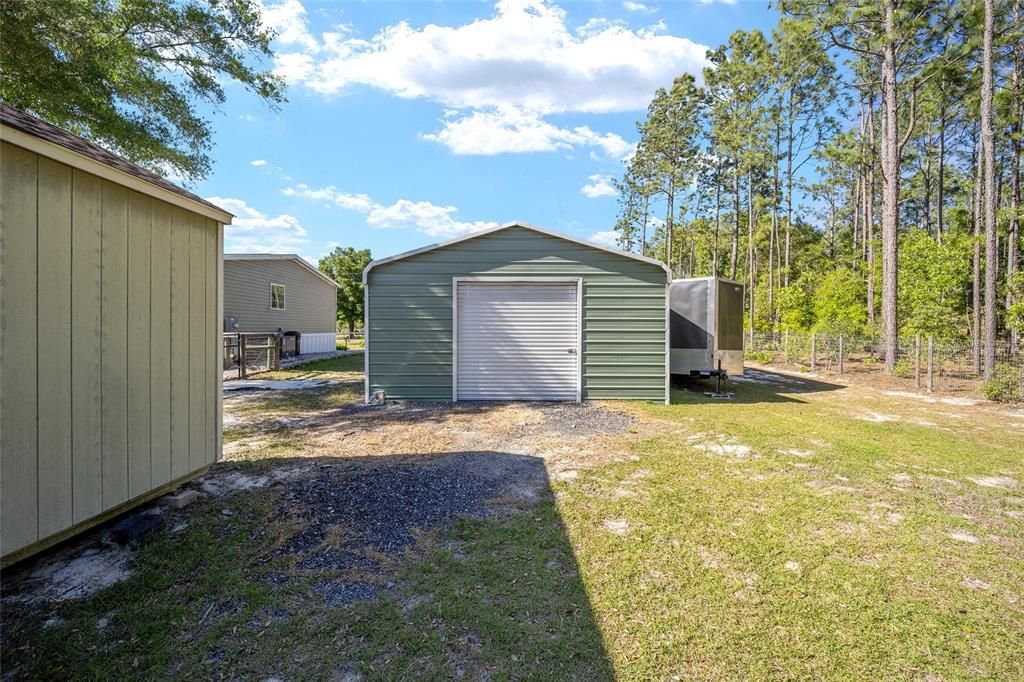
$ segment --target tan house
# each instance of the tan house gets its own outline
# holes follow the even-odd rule
[[[233,219],[230,213],[94,144],[0,103],[0,396],[0,564],[14,561],[173,487],[204,470],[221,455],[221,388],[222,250],[224,226]]]
[[[296,254],[224,254],[224,331],[298,333],[298,354],[305,354],[335,351],[336,345],[337,304],[337,283]]]

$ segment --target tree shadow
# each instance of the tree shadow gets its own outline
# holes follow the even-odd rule
[[[139,548],[138,573],[121,584],[74,602],[36,603],[30,611],[8,616],[31,620],[16,626],[4,663],[36,675],[61,669],[98,670],[127,660],[139,674],[166,674],[167,657],[176,660],[177,672],[223,677],[343,677],[349,673],[376,678],[444,678],[613,679],[613,670],[541,457],[483,451],[355,457],[294,457],[275,460],[273,468],[250,462],[221,463],[187,487],[206,492],[200,500],[184,510],[163,510],[167,523]],[[105,611],[117,604],[120,644],[113,655],[104,650],[103,634],[93,626],[69,638],[60,655],[48,659],[24,657],[48,637],[43,624],[57,613],[72,623]],[[71,541],[93,550],[115,521]],[[169,629],[165,642],[174,651],[152,651],[153,641],[143,635],[157,627]],[[172,623],[153,603],[164,600],[196,605],[176,612]],[[52,551],[14,568],[14,573],[28,573]],[[145,575],[161,574],[160,593]],[[153,512],[153,504],[128,513],[137,516]],[[255,594],[262,595],[256,606],[246,606]],[[206,544],[195,538],[208,535],[216,541]],[[5,570],[5,581],[20,578]],[[187,522],[184,532],[169,530]]]
[[[722,391],[734,393],[732,398],[726,399],[712,397],[704,394],[715,390],[715,381],[711,379],[698,379],[676,375],[671,376],[673,389],[672,403],[696,403],[729,402],[746,404],[755,403],[807,403],[799,396],[809,394],[846,389],[844,385],[829,383],[808,377],[791,375],[759,368],[755,369],[747,367],[742,376],[731,377],[723,384]]]

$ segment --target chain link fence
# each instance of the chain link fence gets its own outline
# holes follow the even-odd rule
[[[956,393],[983,394],[990,398],[997,393],[1002,400],[1024,400],[1024,353],[1012,351],[1008,345],[997,346],[994,377],[986,382],[982,369],[980,350],[969,340],[951,340],[920,336],[899,339],[894,370],[890,375],[885,374],[885,354],[881,337],[788,332],[754,333],[753,339],[747,334],[746,359],[754,363],[776,365],[794,370],[848,375],[869,380],[877,379],[903,388]]]

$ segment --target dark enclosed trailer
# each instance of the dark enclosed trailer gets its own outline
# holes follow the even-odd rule
[[[672,280],[670,287],[670,370],[672,374],[683,375],[699,374],[716,370],[720,367],[730,375],[743,375],[743,327],[744,301],[743,284],[730,280],[711,277],[705,278]]]

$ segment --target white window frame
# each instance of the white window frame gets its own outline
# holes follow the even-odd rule
[[[270,282],[270,309],[276,311],[282,311],[286,310],[286,303],[287,299],[286,290],[286,285],[278,283]],[[284,305],[281,307],[274,307],[274,287],[281,287],[282,291],[282,297]]]
[[[458,383],[458,287],[460,283],[479,283],[502,284],[512,283],[531,284],[576,284],[576,309],[577,323],[576,354],[576,393],[575,402],[582,403],[583,343],[583,277],[540,277],[518,276],[473,276],[463,277],[457,276],[452,279],[452,402],[459,402],[457,387]]]

